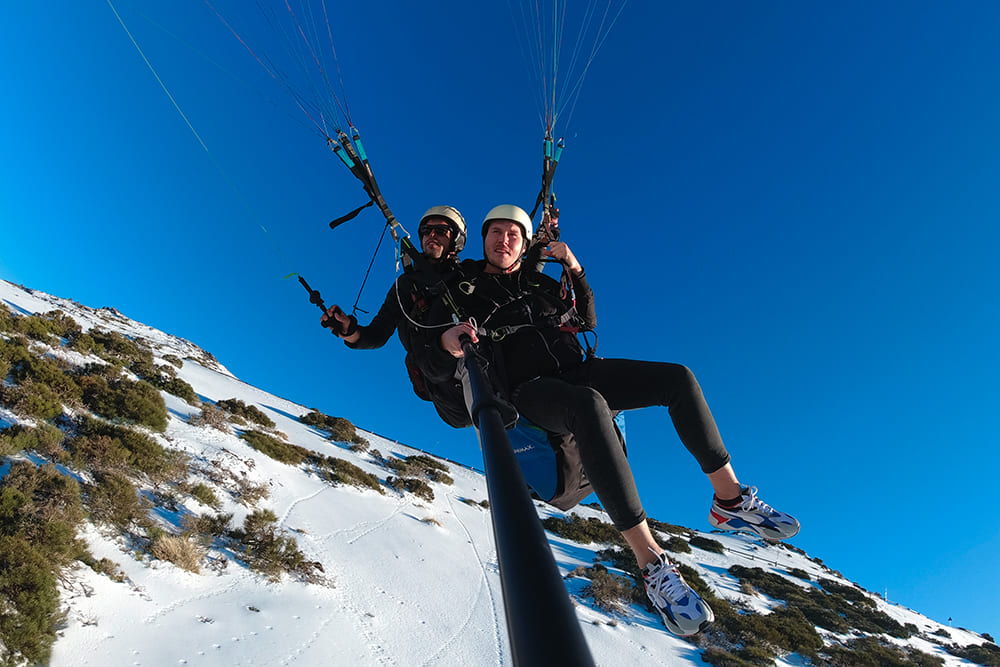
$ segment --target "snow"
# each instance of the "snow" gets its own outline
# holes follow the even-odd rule
[[[505,627],[502,595],[489,511],[476,503],[488,497],[482,473],[449,463],[453,485],[433,484],[435,498],[430,503],[383,486],[384,495],[348,486],[333,486],[302,467],[284,465],[252,449],[233,429],[226,432],[188,422],[200,410],[164,392],[170,416],[167,432],[156,435],[163,445],[187,452],[196,471],[189,481],[210,484],[237,525],[251,511],[207,475],[207,471],[269,488],[269,496],[257,504],[274,512],[282,529],[295,538],[308,559],[322,563],[326,583],[270,582],[246,568],[228,552],[213,548],[198,575],[135,551],[116,534],[87,523],[82,535],[94,556],[115,561],[126,576],[120,583],[79,565],[63,579],[62,600],[68,615],[51,655],[53,667],[88,665],[509,665],[512,661]],[[0,281],[0,300],[19,313],[63,309],[87,327],[100,326],[149,341],[159,359],[168,353],[186,359],[178,374],[208,401],[235,397],[266,412],[289,441],[322,454],[348,460],[383,480],[387,474],[370,451],[402,458],[419,452],[397,441],[358,430],[371,444],[369,453],[355,452],[296,420],[310,410],[240,381],[191,343],[138,324],[105,309],[96,310]],[[602,611],[580,595],[582,579],[566,579],[585,636],[598,665],[702,665],[698,645],[667,633],[655,616],[634,605],[621,615]],[[775,602],[743,592],[726,570],[735,563],[776,572],[804,587],[814,585],[786,573],[794,567],[818,578],[843,579],[803,553],[766,544],[744,535],[691,532],[723,543],[726,554],[695,549],[676,558],[697,570],[720,596],[766,614]],[[549,535],[553,553],[563,575],[591,563],[602,545],[582,545]],[[901,623],[914,623],[929,637],[943,627],[916,612],[874,598],[878,607]],[[177,511],[155,514],[167,530],[177,530],[181,515],[215,512],[191,498],[182,498]],[[899,642],[939,656],[949,665],[969,664],[944,652],[938,645],[920,636]],[[944,643],[979,644],[984,640],[974,633],[945,627],[952,637]],[[608,519],[598,508],[577,507],[577,514]],[[805,665],[798,655],[779,658],[779,665]],[[538,503],[540,516],[559,516],[563,513]],[[11,424],[19,418],[5,411],[0,417]],[[74,364],[85,360],[53,350]]]

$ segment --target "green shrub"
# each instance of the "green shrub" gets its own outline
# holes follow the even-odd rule
[[[323,468],[326,472],[326,479],[335,484],[346,484],[362,488],[369,488],[384,495],[384,491],[377,476],[367,472],[350,462],[345,460],[333,457],[326,457],[323,461]]]
[[[786,571],[790,575],[806,581],[811,581],[811,577],[808,572],[798,568],[792,568]]]
[[[386,477],[386,484],[392,488],[402,492],[409,492],[429,502],[433,501],[434,497],[433,489],[423,480],[414,478],[392,477]]]
[[[164,401],[158,390],[147,382],[143,381],[134,382],[125,378],[121,378],[110,381],[99,375],[85,375],[78,380],[83,390],[83,402],[90,410],[110,420],[122,420],[147,426],[155,431],[161,432],[166,429],[168,415]]]
[[[137,490],[127,478],[120,474],[111,472],[107,473],[95,474],[95,483],[88,487],[88,504],[92,519],[108,523],[124,531],[130,530],[133,526],[145,523],[148,503],[139,496]]]
[[[186,455],[176,450],[166,450],[151,436],[124,425],[110,424],[91,417],[85,417],[78,423],[77,436],[67,441],[67,447],[72,454],[74,463],[84,469],[109,470],[125,470],[125,463],[146,474],[154,481],[170,480],[180,476],[187,465]]]
[[[207,485],[203,483],[199,483],[190,488],[190,495],[203,504],[217,509],[222,504],[212,489]]]
[[[854,586],[848,586],[827,578],[821,578],[817,581],[826,591],[832,594],[836,594],[849,601],[862,603],[863,605],[875,607],[875,603],[858,588]]]
[[[112,470],[125,471],[129,457],[129,453],[120,443],[113,438],[106,435],[78,435],[66,441],[73,465],[78,469],[107,471]]]
[[[16,425],[0,430],[0,455],[8,455],[15,454],[21,451],[36,451],[50,459],[61,461],[65,452],[62,447],[65,436],[60,429],[50,424],[43,422],[38,428]]]
[[[357,433],[354,425],[347,419],[340,417],[333,417],[315,410],[299,418],[300,422],[329,432],[329,439],[334,441],[352,443],[359,445],[368,445],[368,441]]]
[[[24,496],[25,502],[19,511],[19,521],[40,523],[58,521],[74,526],[82,521],[84,516],[79,485],[73,478],[63,474],[53,465],[38,466],[26,461],[14,461],[2,481],[3,489],[17,491]]]
[[[31,663],[36,664],[48,664],[52,646],[56,638],[56,629],[62,620],[59,608],[57,580],[48,559],[27,540],[9,535],[0,535],[0,608],[4,609],[0,617],[0,658],[7,664]]]
[[[178,397],[190,404],[195,406],[200,405],[201,400],[192,386],[181,378],[174,377],[163,383],[163,389],[169,393]]]
[[[15,413],[45,421],[54,419],[63,413],[63,404],[58,394],[47,385],[30,381],[26,381],[17,386],[0,386],[0,403],[10,407]]]
[[[691,548],[687,540],[673,534],[664,544],[664,548],[668,551],[675,553],[691,553]]]
[[[118,564],[107,558],[103,558],[96,560],[89,554],[80,560],[98,574],[103,574],[109,577],[113,581],[120,583],[124,582],[127,578],[124,572]]]
[[[34,340],[44,342],[48,342],[55,334],[51,323],[43,318],[33,315],[22,315],[12,318],[12,327],[14,331]]]
[[[14,382],[23,383],[27,381],[46,385],[64,401],[71,402],[77,401],[81,398],[82,390],[73,377],[69,374],[56,362],[46,357],[31,356],[16,365],[13,370]]]
[[[312,454],[307,449],[282,441],[270,435],[257,431],[246,431],[239,436],[255,449],[280,462],[291,465],[298,465],[305,461]]]
[[[209,541],[226,536],[230,531],[230,524],[233,518],[233,513],[221,513],[213,515],[186,515],[182,521],[183,534],[205,538]]]
[[[751,662],[722,649],[714,647],[709,647],[702,655],[702,661],[717,667],[755,667],[758,665],[774,665],[773,658],[765,662]]]
[[[662,522],[652,518],[647,517],[647,523],[652,530],[667,534],[671,534],[681,536],[687,536],[691,534],[691,530],[684,527]]]
[[[242,552],[249,568],[264,575],[271,581],[279,581],[283,573],[288,573],[306,581],[311,581],[318,577],[317,572],[323,570],[319,563],[306,561],[304,555],[298,548],[296,541],[290,537],[279,535],[275,523],[277,518],[270,510],[257,510],[246,517],[242,530],[232,531],[232,536],[239,541],[237,546]]]
[[[967,660],[976,664],[991,667],[1000,667],[1000,650],[995,643],[985,643],[980,645],[974,645],[962,647],[954,646],[947,648],[948,653]]]
[[[93,329],[88,333],[94,342],[94,352],[103,359],[117,365],[129,366],[137,362],[153,365],[153,354],[151,349],[117,332],[98,329]]]
[[[174,366],[179,369],[183,367],[183,362],[180,358],[175,355],[167,354],[162,357],[164,361],[166,361]]]
[[[584,519],[575,513],[564,518],[553,517],[545,518],[542,522],[544,528],[557,535],[582,544],[595,543],[606,543],[615,544],[627,549],[627,544],[617,529],[612,525],[593,517]]]
[[[52,334],[62,338],[70,339],[82,333],[82,328],[72,317],[59,310],[53,310],[37,316],[39,318],[47,322],[49,329]]]
[[[88,355],[97,353],[99,346],[93,337],[85,333],[83,333],[72,337],[68,345],[69,348],[82,354]]]
[[[724,554],[726,550],[723,544],[715,540],[698,535],[695,535],[690,538],[689,542],[690,546],[696,547],[703,550],[720,554]]]
[[[425,455],[412,455],[403,460],[393,457],[386,460],[386,465],[401,475],[422,478],[435,482],[451,485],[455,481],[447,474],[449,470],[447,466],[433,458]]]
[[[827,648],[828,664],[832,667],[933,667],[944,665],[944,660],[912,648],[903,649],[892,645],[884,644],[874,637],[862,637],[848,642],[846,646],[832,646]]]
[[[274,428],[275,424],[265,413],[255,406],[246,404],[242,401],[235,398],[216,401],[216,406],[234,415],[240,416],[249,421],[268,428]]]

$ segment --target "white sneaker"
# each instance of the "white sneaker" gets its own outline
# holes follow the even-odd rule
[[[675,566],[668,559],[666,553],[659,553],[656,560],[644,568],[643,575],[647,595],[659,613],[666,627],[671,633],[681,636],[690,636],[700,631],[714,620],[714,612],[684,580]]]
[[[800,524],[794,517],[774,509],[758,498],[756,487],[742,487],[742,500],[739,506],[729,509],[721,507],[718,503],[718,498],[714,497],[709,517],[709,523],[716,528],[733,531],[748,530],[766,539],[779,540],[791,538],[799,532]]]

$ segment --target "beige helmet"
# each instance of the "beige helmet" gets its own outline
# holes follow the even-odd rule
[[[466,242],[467,232],[465,221],[461,213],[455,207],[444,205],[430,207],[423,215],[418,226],[418,236],[419,234],[419,225],[422,225],[429,218],[437,217],[447,220],[451,225],[453,229],[453,241],[452,252],[457,253],[462,251]]]
[[[525,210],[515,205],[509,204],[503,204],[495,207],[489,211],[483,223],[482,234],[484,238],[490,222],[496,220],[508,220],[516,223],[520,225],[526,242],[525,247],[531,242],[533,231],[532,222],[530,217]]]

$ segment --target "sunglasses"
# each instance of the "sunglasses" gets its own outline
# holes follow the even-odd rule
[[[418,233],[420,237],[430,236],[436,234],[445,238],[450,238],[452,231],[450,226],[446,225],[425,225],[418,228]]]

